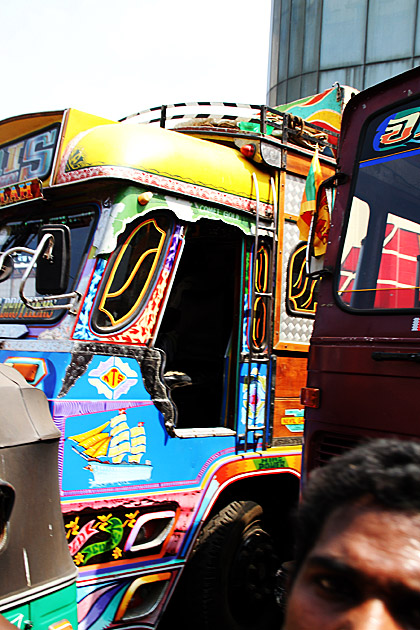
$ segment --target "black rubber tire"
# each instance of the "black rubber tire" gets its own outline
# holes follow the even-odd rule
[[[268,630],[281,627],[280,611],[275,602],[275,577],[277,563],[270,535],[265,531],[262,525],[263,510],[259,505],[251,501],[235,501],[226,506],[205,525],[196,543],[192,556],[187,564],[186,573],[186,595],[189,601],[188,608],[184,611],[191,619],[195,628],[203,630]]]

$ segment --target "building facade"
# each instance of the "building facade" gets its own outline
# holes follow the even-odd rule
[[[420,64],[420,0],[329,0],[272,0],[270,63],[267,102],[272,106],[284,103],[325,90],[337,82],[354,87],[360,90]]]

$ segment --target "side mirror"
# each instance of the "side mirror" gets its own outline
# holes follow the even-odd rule
[[[325,200],[325,193],[327,189],[336,187],[347,182],[348,176],[342,173],[337,173],[322,182],[319,187],[317,192],[315,213],[312,218],[306,252],[306,272],[308,277],[313,278],[319,278],[328,273],[328,270],[324,268],[324,254],[320,256],[315,254],[315,248],[314,244],[317,226],[320,218]]]
[[[41,253],[36,262],[36,292],[42,295],[56,295],[64,293],[67,288],[69,279],[71,248],[71,241],[70,230],[67,225],[58,224],[45,225],[39,230],[38,237],[38,244],[48,233],[52,237],[47,240]]]

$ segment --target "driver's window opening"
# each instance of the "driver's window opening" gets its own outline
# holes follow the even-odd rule
[[[65,215],[51,214],[40,217],[26,217],[18,221],[14,220],[0,225],[0,248],[2,252],[14,247],[23,247],[35,250],[38,244],[38,233],[41,227],[47,224],[65,224],[71,229],[71,254],[69,281],[66,292],[71,291],[74,287],[80,268],[80,264],[83,259],[90,241],[96,217],[95,211],[89,208],[81,208],[78,213],[76,208],[70,213]],[[13,271],[5,281],[0,283],[0,299],[20,301],[19,294],[19,289],[22,278],[32,258],[30,253],[20,252],[13,256]],[[36,265],[35,265],[26,283],[26,294],[34,297],[40,297],[35,288]]]
[[[165,351],[166,356],[165,379],[178,410],[177,428],[195,428],[222,426],[233,428],[235,379],[233,358],[238,349],[239,319],[239,293],[241,246],[242,236],[239,230],[221,222],[202,219],[187,228],[184,248],[155,346]]]

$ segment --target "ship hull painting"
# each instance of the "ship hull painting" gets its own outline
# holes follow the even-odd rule
[[[151,465],[143,464],[135,465],[137,464],[115,464],[117,465],[95,462],[91,462],[84,468],[93,473],[94,478],[90,483],[91,487],[107,485],[126,485],[138,481],[146,481],[151,479],[153,468]]]
[[[146,450],[146,438],[144,423],[140,422],[136,427],[128,427],[125,410],[121,409],[116,417],[102,425],[82,434],[70,436],[69,439],[75,443],[72,449],[88,462],[84,469],[89,471],[94,475],[90,482],[91,487],[111,485],[128,485],[138,481],[146,481],[151,479],[153,468],[150,462],[139,463]]]

